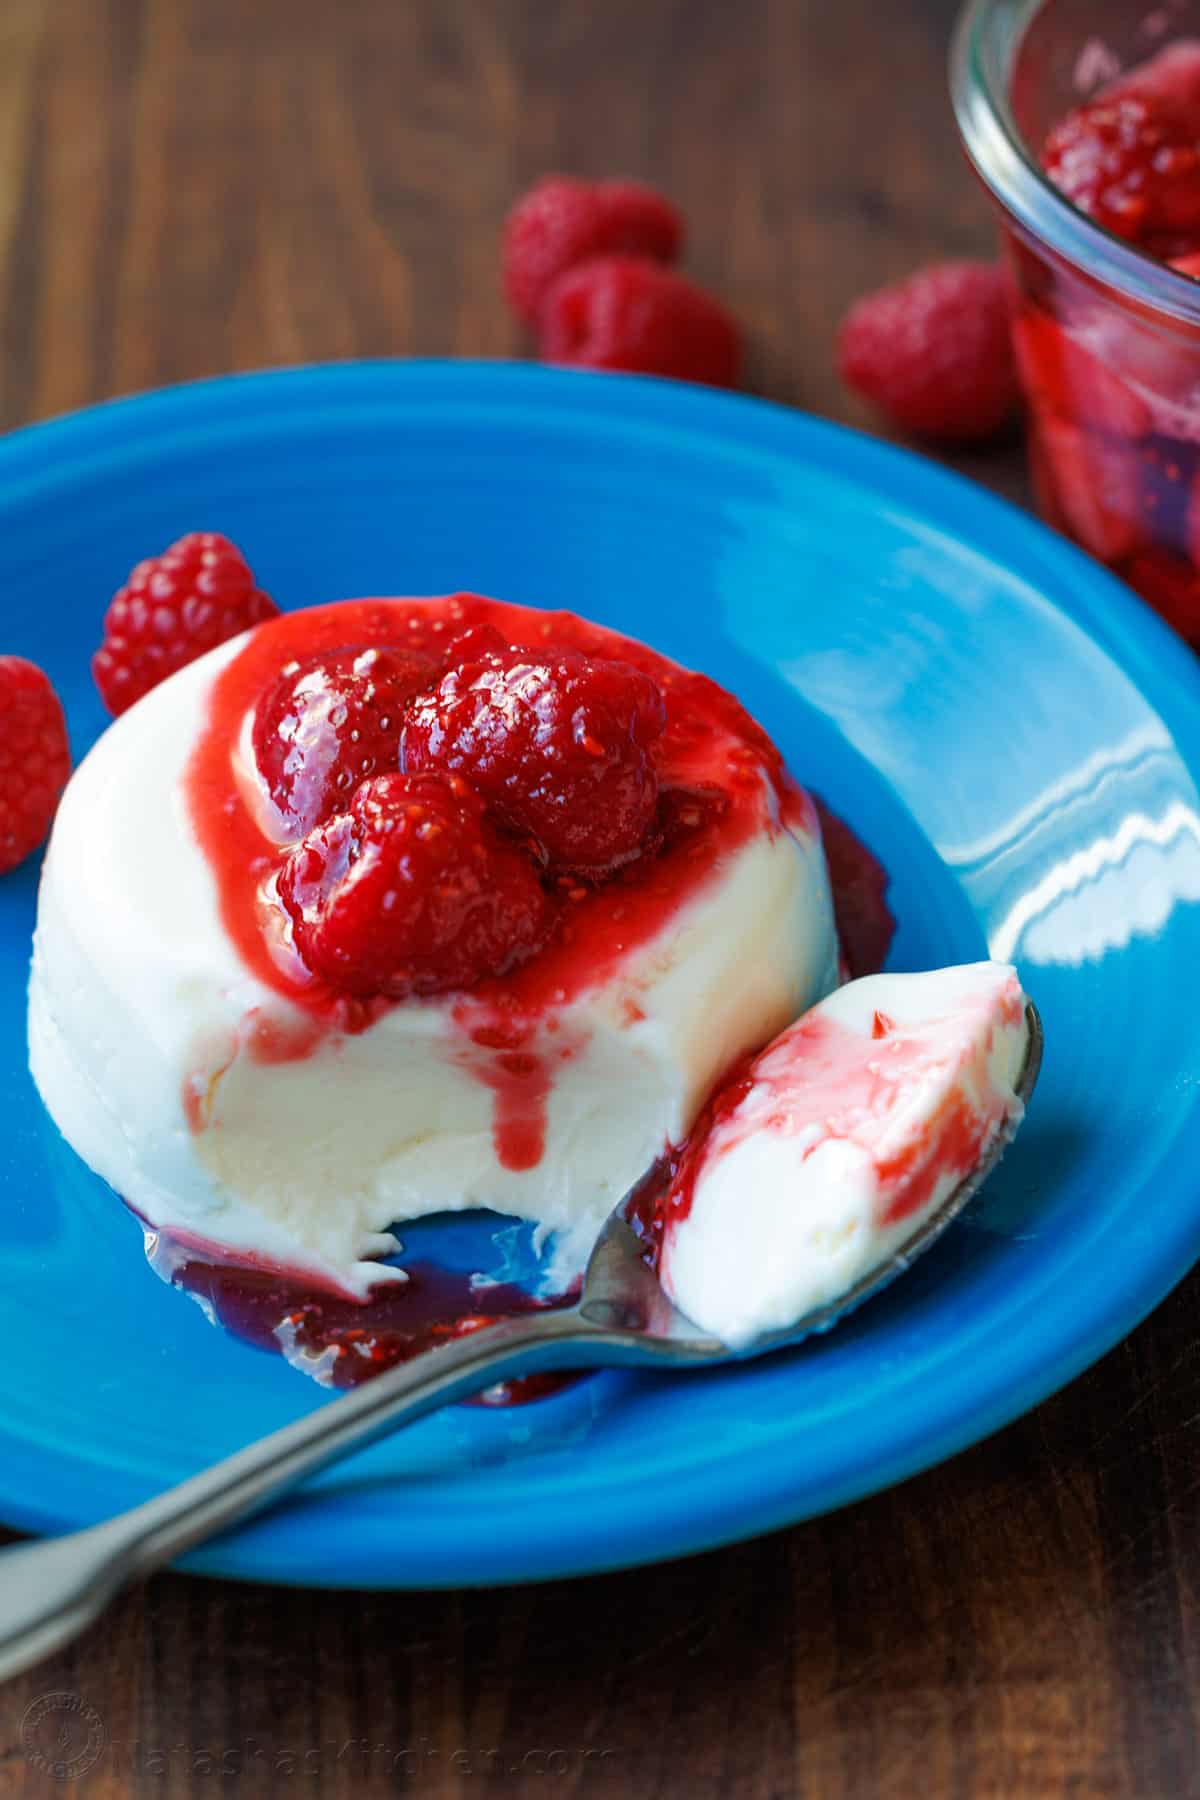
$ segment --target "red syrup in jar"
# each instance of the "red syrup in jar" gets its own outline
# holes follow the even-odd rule
[[[1010,230],[1007,245],[1014,278],[1013,344],[1029,415],[1028,454],[1033,495],[1043,516],[1133,587],[1196,650],[1200,644],[1200,331],[1182,315],[1118,292]],[[1182,37],[1088,95],[1046,128],[1040,96],[1045,53],[1035,21],[1018,49],[1011,88],[1015,115],[1049,179],[1067,201],[1133,249],[1196,282],[1200,274],[1200,40]]]

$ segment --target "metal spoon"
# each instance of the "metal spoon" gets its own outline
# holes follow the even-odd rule
[[[702,1334],[672,1306],[643,1257],[641,1243],[624,1217],[624,1202],[615,1209],[592,1253],[579,1300],[574,1307],[511,1317],[424,1352],[135,1508],[94,1527],[0,1551],[0,1681],[41,1660],[85,1629],[125,1584],[148,1574],[196,1544],[264,1507],[301,1479],[402,1425],[501,1380],[549,1370],[616,1365],[695,1367],[759,1356],[829,1327],[907,1268],[957,1217],[998,1160],[1015,1127],[1009,1127],[939,1209],[922,1223],[902,1247],[836,1300],[807,1314],[788,1329],[765,1335],[738,1353]],[[1027,1008],[1028,1046],[1016,1092],[1027,1102],[1037,1079],[1042,1049],[1041,1021],[1031,1003]]]

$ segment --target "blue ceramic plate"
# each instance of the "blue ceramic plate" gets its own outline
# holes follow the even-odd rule
[[[887,862],[899,922],[892,966],[913,969],[991,954],[1016,961],[1046,1021],[1045,1071],[1024,1133],[974,1209],[912,1274],[828,1337],[751,1367],[670,1378],[607,1372],[523,1409],[452,1408],[331,1471],[292,1502],[186,1559],[190,1568],[258,1579],[370,1586],[439,1585],[556,1576],[677,1555],[789,1523],[894,1482],[988,1433],[1070,1379],[1137,1322],[1200,1255],[1200,1020],[1192,991],[1200,956],[1200,677],[1191,658],[1122,587],[1034,521],[922,461],[785,410],[676,385],[504,366],[383,364],[319,368],[221,380],[122,402],[16,434],[0,444],[0,644],[45,663],[64,696],[80,753],[105,723],[87,667],[104,601],[132,562],[192,527],[223,529],[244,547],[265,588],[291,606],[356,594],[471,589],[592,615],[708,672],[734,690],[780,742],[796,774],[827,796]],[[36,868],[0,882],[0,1339],[0,1518],[37,1531],[82,1525],[143,1498],[328,1399],[280,1361],[228,1338],[148,1270],[134,1224],[47,1125],[25,1069],[23,1009]],[[472,1259],[458,1229],[424,1226],[420,1248]]]

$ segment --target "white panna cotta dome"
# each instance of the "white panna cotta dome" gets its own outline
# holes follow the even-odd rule
[[[837,949],[826,866],[814,814],[753,722],[719,689],[627,639],[562,615],[455,596],[452,600],[350,602],[285,616],[218,648],[168,679],[113,723],[73,775],[59,810],[43,869],[30,991],[29,1040],[32,1072],[46,1106],[72,1147],[148,1222],[185,1242],[287,1268],[359,1296],[390,1272],[374,1259],[395,1249],[392,1225],[425,1214],[486,1205],[559,1233],[580,1263],[610,1209],[670,1142],[681,1142],[711,1086],[737,1056],[764,1043],[837,984]],[[484,618],[514,644],[565,640],[592,653],[634,660],[664,686],[669,721],[660,784],[724,792],[730,802],[710,848],[662,852],[641,887],[635,870],[619,892],[590,894],[573,917],[571,944],[551,942],[511,985],[397,1001],[350,1030],[314,1016],[305,999],[246,948],[245,922],[234,919],[235,851],[255,825],[245,816],[244,699],[291,658],[377,633],[411,645]],[[230,846],[225,863],[211,795],[199,811],[196,755],[203,744],[211,773],[228,749]],[[515,1124],[524,1149],[506,1155],[504,1132]]]

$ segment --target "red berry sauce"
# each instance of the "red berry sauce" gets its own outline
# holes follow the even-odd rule
[[[854,979],[882,971],[895,931],[895,921],[886,900],[888,875],[882,864],[848,826],[822,799],[813,796],[819,819],[834,904],[835,922],[846,978]]]
[[[257,1259],[233,1262],[219,1247],[200,1239],[162,1233],[144,1225],[147,1260],[161,1279],[191,1295],[215,1322],[254,1347],[283,1355],[290,1364],[328,1387],[347,1388],[430,1349],[501,1319],[560,1308],[573,1302],[578,1288],[547,1298],[537,1298],[513,1283],[490,1280],[419,1259],[404,1262],[406,1281],[377,1284],[365,1302],[317,1288],[293,1273]],[[536,1374],[497,1384],[481,1392],[475,1403],[490,1405],[521,1404],[556,1392],[578,1378],[570,1371]]]

